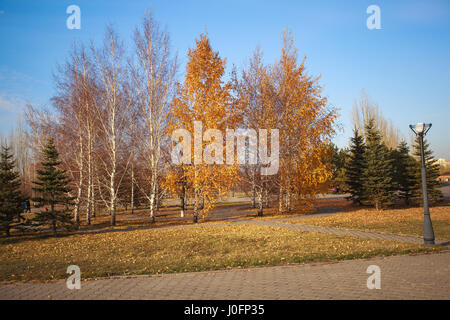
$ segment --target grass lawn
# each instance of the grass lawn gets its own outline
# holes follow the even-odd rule
[[[334,227],[338,228],[393,233],[409,235],[423,236],[423,208],[417,207],[413,208],[394,209],[379,211],[372,209],[363,209],[348,211],[331,216],[289,221],[291,223],[296,223],[320,226]],[[450,204],[430,208],[430,214],[436,238],[441,238],[450,240]]]
[[[0,239],[0,281],[64,279],[68,277],[66,270],[69,265],[74,264],[80,267],[83,279],[117,275],[144,274],[152,274],[210,270],[293,263],[361,258],[374,256],[439,251],[442,247],[428,248],[418,245],[394,242],[297,231],[278,228],[243,225],[232,225],[174,229],[154,229],[87,234],[75,234],[59,237],[14,236]]]

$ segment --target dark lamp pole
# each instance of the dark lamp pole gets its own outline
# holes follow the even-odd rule
[[[419,137],[420,146],[421,154],[421,168],[422,190],[423,196],[424,218],[424,245],[435,245],[435,238],[431,220],[429,211],[427,187],[426,172],[425,162],[423,141],[424,137],[431,127],[432,124],[419,123],[414,126],[410,125],[411,130]]]

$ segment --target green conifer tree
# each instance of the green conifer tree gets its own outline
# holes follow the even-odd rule
[[[394,177],[397,188],[401,192],[401,196],[404,197],[406,204],[409,204],[412,193],[412,190],[414,186],[414,175],[417,164],[415,159],[409,154],[409,148],[406,141],[402,140],[398,146],[396,150],[393,151],[394,167]]]
[[[363,137],[355,127],[353,136],[351,139],[350,147],[348,155],[345,164],[345,177],[346,191],[350,193],[349,199],[350,199],[355,203],[359,204],[363,201],[364,195],[363,184],[363,172],[366,166],[365,163],[365,156],[364,158],[365,149]]]
[[[333,175],[332,180],[334,185],[339,188],[339,191],[346,191],[346,178],[345,167],[348,156],[349,153],[347,149],[343,148],[344,149],[339,149],[335,147],[332,159],[333,173]]]
[[[366,142],[365,159],[366,167],[363,173],[363,181],[364,197],[370,203],[374,205],[378,211],[384,206],[393,202],[394,198],[394,192],[396,188],[395,182],[393,178],[394,173],[393,162],[390,151],[382,141],[380,133],[376,127],[373,119],[370,119],[366,125]]]
[[[38,187],[33,188],[40,196],[32,199],[38,203],[38,207],[45,207],[45,210],[38,212],[33,220],[40,225],[50,225],[55,237],[57,233],[57,228],[62,227],[66,229],[71,229],[73,225],[69,207],[70,201],[74,198],[67,195],[70,190],[68,186],[69,181],[64,170],[58,169],[61,162],[58,158],[59,156],[53,141],[54,140],[50,139],[44,148],[42,154],[41,169],[37,170],[38,177],[38,181],[32,182]]]
[[[442,191],[437,189],[440,185],[438,178],[440,174],[440,167],[436,160],[434,159],[432,150],[430,150],[429,145],[425,139],[423,142],[426,173],[428,200],[430,205],[438,203],[443,201],[443,196]],[[413,184],[412,188],[413,192],[413,201],[417,203],[422,205],[423,201],[422,194],[421,165],[420,143],[418,135],[413,146],[413,154],[417,159],[416,163],[414,167],[413,180]]]
[[[0,159],[0,225],[2,229],[6,234],[6,237],[10,235],[11,224],[12,224],[15,217],[19,216],[23,209],[22,204],[23,199],[20,190],[20,185],[21,185],[18,172],[14,171],[15,162],[8,146],[2,144],[1,148]]]

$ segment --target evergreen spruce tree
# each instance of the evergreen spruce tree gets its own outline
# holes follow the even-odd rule
[[[332,162],[333,174],[332,180],[334,185],[339,188],[340,191],[346,191],[346,174],[345,167],[348,157],[349,153],[347,149],[339,149],[335,146],[333,156],[331,162]]]
[[[412,190],[414,186],[414,175],[417,164],[415,159],[409,154],[409,148],[406,141],[402,140],[396,149],[393,153],[394,165],[394,177],[396,185],[398,189],[401,193],[405,200],[405,204],[409,204],[412,193]]]
[[[370,203],[374,205],[379,211],[384,205],[389,204],[394,200],[395,182],[393,178],[394,173],[393,162],[390,151],[382,141],[380,133],[376,127],[373,119],[370,119],[366,125],[366,142],[365,159],[366,167],[363,174],[363,181],[364,197]]]
[[[355,203],[361,204],[364,195],[363,184],[363,172],[365,169],[365,160],[364,155],[365,151],[365,147],[363,137],[355,127],[353,137],[351,138],[351,142],[349,152],[345,164],[345,177],[346,191],[351,194],[349,198]]]
[[[20,190],[20,185],[21,185],[18,172],[14,171],[15,162],[8,146],[1,145],[0,162],[0,225],[8,237],[10,234],[11,225],[13,222],[14,218],[18,216],[22,211],[22,198]]]
[[[45,210],[37,213],[33,221],[41,225],[50,225],[53,231],[55,237],[57,233],[57,228],[62,227],[66,229],[73,227],[72,219],[69,208],[70,202],[73,198],[67,195],[70,190],[68,186],[69,181],[64,170],[58,169],[58,166],[62,163],[58,159],[59,155],[52,139],[50,139],[44,148],[42,154],[43,159],[41,163],[41,169],[37,170],[38,177],[38,181],[32,183],[38,186],[33,189],[41,196],[32,200],[38,202],[38,207],[45,206]]]
[[[432,150],[429,149],[429,145],[426,140],[423,141],[425,164],[426,172],[427,186],[428,198],[429,204],[435,204],[439,202],[443,201],[443,196],[442,191],[437,189],[440,185],[438,178],[440,174],[440,167],[436,160],[434,159],[433,155]],[[422,194],[421,165],[420,139],[417,135],[413,149],[413,154],[417,159],[416,163],[414,167],[413,180],[413,201],[417,203],[422,205],[423,201]]]

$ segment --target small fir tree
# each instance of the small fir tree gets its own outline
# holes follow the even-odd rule
[[[394,199],[395,183],[393,176],[394,175],[393,160],[387,147],[382,141],[380,133],[376,127],[373,119],[370,119],[366,125],[366,142],[365,159],[366,167],[363,173],[363,181],[364,197],[370,203],[374,205],[379,211],[384,205],[392,203]]]
[[[50,225],[55,237],[57,233],[57,228],[62,227],[66,229],[71,229],[73,225],[69,207],[70,201],[74,198],[67,195],[70,190],[68,186],[69,181],[64,170],[58,169],[61,162],[58,158],[59,156],[53,141],[51,138],[43,149],[42,156],[41,169],[37,170],[38,177],[38,181],[32,183],[38,186],[33,189],[41,196],[32,199],[38,203],[38,207],[45,207],[45,209],[37,214],[33,221],[41,225]]]
[[[436,160],[434,159],[432,150],[429,149],[429,145],[425,139],[423,143],[424,151],[425,164],[426,172],[427,188],[428,198],[429,204],[435,204],[443,201],[443,196],[442,191],[437,189],[440,185],[438,178],[440,174],[440,167]],[[420,139],[417,135],[413,149],[414,150],[413,154],[417,159],[416,163],[414,167],[413,180],[412,186],[413,194],[413,201],[422,205],[423,201],[422,192],[421,167]]]
[[[409,153],[409,148],[406,141],[402,140],[398,146],[396,150],[393,151],[394,167],[394,177],[397,188],[401,192],[401,196],[404,197],[406,204],[409,204],[414,184],[414,174],[416,166],[416,161]]]
[[[21,185],[18,172],[14,171],[15,162],[8,146],[2,144],[1,148],[0,159],[0,225],[6,234],[6,237],[10,235],[11,224],[12,224],[15,217],[19,216],[22,210],[22,198],[20,190],[20,185]]]
[[[349,198],[356,204],[361,204],[363,197],[364,193],[363,186],[363,172],[365,169],[365,157],[364,159],[365,148],[364,141],[362,136],[355,127],[353,136],[351,139],[350,149],[345,164],[345,179],[346,189],[350,194]]]
[[[345,168],[349,153],[347,149],[341,149],[337,148],[333,143],[331,146],[333,154],[331,159],[332,171],[333,176],[332,177],[332,182],[335,187],[339,188],[339,191],[346,191],[346,175]]]

